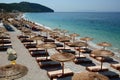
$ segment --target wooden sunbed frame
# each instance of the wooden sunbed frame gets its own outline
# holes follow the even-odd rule
[[[61,74],[62,70],[48,71],[47,72],[48,77],[49,75],[50,80],[53,80],[53,78],[58,78],[62,77],[73,76],[73,72],[68,68],[64,69],[64,74],[62,76],[62,72]]]
[[[90,67],[86,67],[86,71],[87,70],[91,72],[95,72],[104,71],[108,71],[108,68],[103,66],[101,71],[101,66],[88,66]]]
[[[110,66],[115,69],[120,71],[120,63],[116,63],[118,64],[111,64]]]

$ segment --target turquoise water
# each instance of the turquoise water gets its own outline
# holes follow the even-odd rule
[[[57,13],[25,13],[25,18],[29,20],[31,20],[44,25],[49,27],[53,29],[54,28],[58,28],[65,29],[70,31],[70,33],[75,33],[73,32],[80,34],[80,37],[84,37],[86,36],[94,38],[93,42],[96,43],[102,42],[105,41],[111,43],[113,45],[112,48],[116,48],[120,49],[120,13],[97,13],[93,12],[92,14],[92,12],[88,13],[82,12],[64,13],[64,12],[59,13],[55,12]]]

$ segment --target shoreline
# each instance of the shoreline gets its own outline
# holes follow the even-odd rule
[[[22,19],[30,21],[36,24],[38,26],[36,27],[41,26],[50,30],[52,30],[50,27],[46,26],[42,25],[44,24],[39,23],[29,20],[25,17],[25,13],[24,12],[21,18],[24,18]]]
[[[23,13],[21,17],[22,18],[31,22],[35,23],[37,26],[36,27],[42,26],[43,27],[47,29],[51,30],[53,29],[48,26],[44,26],[43,24],[35,22],[35,21],[28,20],[25,15],[25,13]],[[94,48],[101,49],[101,47],[97,45],[92,41],[91,41],[87,43],[91,46],[89,47],[94,49],[96,49]],[[120,53],[119,52],[115,52],[115,51],[108,48],[106,49],[109,50],[115,53],[116,56],[114,57],[119,58],[120,58],[120,55],[116,55]],[[75,39],[77,39],[77,40],[81,37],[79,37]],[[67,35],[68,37],[68,34]],[[120,60],[120,59],[119,59],[119,60]]]

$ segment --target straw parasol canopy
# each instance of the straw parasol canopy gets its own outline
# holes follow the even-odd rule
[[[107,42],[102,42],[100,43],[96,44],[103,47],[104,50],[106,48],[104,47],[109,47],[113,45]]]
[[[40,36],[35,36],[30,39],[32,40],[36,40],[36,44],[38,44],[38,40],[42,40],[44,38]]]
[[[57,28],[56,28],[52,30],[56,32],[61,32],[61,29]]]
[[[75,73],[73,77],[72,76],[72,80],[109,80],[109,78],[101,74],[92,72],[82,72],[80,73]]]
[[[53,32],[48,33],[51,35],[57,36],[55,35],[60,35],[60,33],[58,32],[53,31]]]
[[[55,48],[57,46],[53,43],[45,43],[37,45],[37,47],[42,48],[48,49]]]
[[[46,32],[46,37],[48,37],[48,33],[52,31],[48,29],[43,28],[45,29],[42,30],[42,32]]]
[[[62,76],[64,73],[64,62],[66,62],[71,61],[75,59],[75,56],[73,54],[69,53],[55,53],[57,54],[53,54],[50,58],[51,58],[51,60],[55,61],[62,62],[62,68],[63,66],[62,71]]]
[[[0,33],[3,33],[8,31],[3,27],[0,27]]]
[[[78,41],[79,42],[74,42],[73,44],[78,47],[79,47],[79,58],[80,56],[80,52],[84,51],[80,49],[80,47],[84,47],[88,46],[88,44],[84,42]]]
[[[66,36],[64,35],[70,31],[64,30],[59,31],[62,33],[63,33],[64,36]]]
[[[57,48],[55,47],[57,46],[53,43],[42,43],[44,44],[40,44],[35,47],[40,48],[44,48],[46,52],[46,60],[47,58],[47,49]]]
[[[37,33],[28,32],[23,34],[30,36],[29,37],[31,38],[32,34],[34,37],[36,34]]]
[[[23,27],[21,30],[23,33],[30,33],[32,31],[30,29],[26,28]]]
[[[93,40],[93,38],[87,37],[83,37],[85,38],[80,38],[80,40],[85,41],[87,43],[89,41]]]
[[[101,50],[97,49],[95,50],[94,50],[90,53],[93,54],[97,57],[102,57],[103,60],[103,57],[109,57],[114,56],[114,53],[108,50],[100,49]],[[101,70],[102,68],[103,62],[101,60]]]
[[[79,47],[83,47],[88,45],[88,44],[84,42],[78,41],[79,42],[74,42],[74,46],[75,45]]]
[[[0,80],[4,79],[3,80],[7,79],[11,80],[20,78],[26,75],[28,71],[27,67],[23,66],[24,65],[17,64],[13,65],[12,64],[8,65],[0,67],[0,77],[1,75]]]
[[[70,37],[66,36],[62,36],[58,38],[57,39],[57,40],[64,43],[64,50],[65,48],[65,42],[70,40]]]
[[[79,34],[75,33],[71,34],[70,33],[70,37],[74,38],[73,39],[73,43],[75,41],[75,37],[81,36]]]

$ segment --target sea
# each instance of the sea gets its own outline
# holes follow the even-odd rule
[[[107,42],[112,44],[112,47],[107,48],[110,49],[116,52],[119,52],[120,50],[120,12],[55,12],[53,13],[26,13],[24,14],[24,18],[26,18],[28,20],[41,24],[46,27],[50,28],[51,29],[57,28],[64,29],[69,31],[69,35],[71,33],[76,33],[80,34],[80,37],[77,38],[84,37],[89,37],[94,38],[92,42],[92,43],[96,44],[102,42]]]

